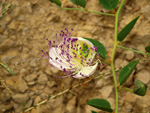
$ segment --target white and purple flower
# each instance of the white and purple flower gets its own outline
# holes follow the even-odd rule
[[[98,65],[98,61],[94,63],[93,64],[93,60],[96,54],[97,48],[89,41],[83,38],[79,37],[71,37],[71,32],[69,32],[66,28],[67,33],[61,30],[62,34],[60,34],[60,42],[58,45],[58,39],[56,34],[56,43],[54,40],[53,42],[48,40],[48,48],[49,52],[44,53],[42,49],[43,55],[41,56],[44,56],[49,60],[50,64],[57,68],[59,70],[65,71],[64,72],[68,75],[63,77],[67,77],[68,76],[76,78],[81,79],[88,77],[94,73]],[[52,46],[53,45],[55,46]]]

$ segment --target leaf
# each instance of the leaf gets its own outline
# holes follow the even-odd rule
[[[124,67],[122,69],[120,72],[119,77],[119,81],[120,85],[124,85],[123,84],[129,77],[132,72],[135,68],[137,64],[139,61],[140,60],[136,60],[134,61],[133,61],[128,64]]]
[[[144,49],[148,52],[150,52],[150,46],[148,46]]]
[[[147,86],[141,81],[140,80],[136,80],[134,83],[134,87],[133,92],[138,95],[143,96],[145,96],[147,90]]]
[[[0,62],[0,65],[4,68],[12,75],[14,75],[14,72],[9,68],[8,67],[8,66]]]
[[[61,1],[59,0],[48,0],[54,3],[59,6],[61,6]]]
[[[70,0],[73,4],[77,5],[76,1],[74,0]]]
[[[118,35],[118,41],[123,41],[125,38],[130,32],[134,26],[139,17],[139,16],[134,19],[123,28]]]
[[[85,8],[86,4],[86,1],[84,0],[74,0],[77,4],[78,5],[84,8]]]
[[[90,112],[92,113],[96,113],[98,112],[92,111]]]
[[[105,59],[106,59],[106,53],[107,55],[106,49],[103,45],[103,44],[96,40],[89,38],[84,38],[90,41],[95,47],[98,47],[98,50],[96,51],[99,55],[100,54],[101,57]]]
[[[105,111],[112,112],[113,110],[111,108],[110,104],[107,100],[103,99],[92,99],[88,101],[87,104],[94,107]]]
[[[116,8],[118,4],[118,0],[99,0],[100,4],[106,9],[108,10],[112,10]]]

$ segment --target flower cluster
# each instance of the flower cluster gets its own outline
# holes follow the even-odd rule
[[[72,28],[70,33],[66,28],[66,33],[63,31],[61,31],[60,38],[60,43],[58,43],[58,37],[56,34],[56,41],[51,41],[47,39],[48,41],[48,52],[44,52],[42,49],[43,55],[41,56],[44,56],[49,60],[50,64],[57,68],[59,70],[61,70],[65,72],[67,74],[64,77],[70,76],[71,77],[82,79],[83,78],[88,77],[95,72],[96,69],[98,65],[98,62],[92,63],[94,62],[92,62],[95,56],[96,52],[98,48],[93,46],[93,44],[89,41],[83,38],[79,37],[73,37],[72,38],[71,33],[73,30]]]

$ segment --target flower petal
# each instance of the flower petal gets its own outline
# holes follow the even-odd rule
[[[81,79],[88,77],[94,73],[98,65],[98,62],[95,62],[97,63],[92,66],[86,66],[82,68],[81,69],[78,73],[77,71],[77,74],[72,77],[76,78]]]
[[[88,45],[89,48],[93,48],[94,46],[90,41],[85,39],[81,37],[71,37],[73,38],[77,38],[78,39],[76,43],[80,44],[78,45],[83,45],[84,43]],[[88,56],[86,59],[87,59],[87,62],[90,58],[90,63],[94,58],[96,53],[95,50],[90,49]]]
[[[49,55],[51,58],[49,60],[50,63],[57,68],[57,69],[62,70],[65,68],[66,70],[71,69],[73,69],[69,66],[72,66],[68,63],[70,62],[67,62],[64,58],[59,55],[60,52],[61,54],[61,52],[60,48],[52,47],[51,48],[49,51]]]

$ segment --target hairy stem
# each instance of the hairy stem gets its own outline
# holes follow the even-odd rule
[[[140,51],[129,48],[119,45],[118,46],[118,47],[128,50],[138,53],[145,55],[147,55],[147,53],[145,52]]]
[[[115,16],[115,14],[104,13],[90,10],[86,10],[81,8],[67,8],[61,7],[61,9],[66,10],[78,10],[92,13],[104,15],[109,16]]]
[[[118,44],[117,43],[118,29],[118,20],[120,11],[123,6],[123,5],[125,1],[126,0],[122,0],[121,5],[120,3],[119,9],[118,9],[116,14],[115,17],[115,38],[113,50],[111,58],[111,67],[114,81],[115,87],[115,113],[118,113],[118,95],[117,82],[115,70],[114,65],[114,61],[116,50]]]

